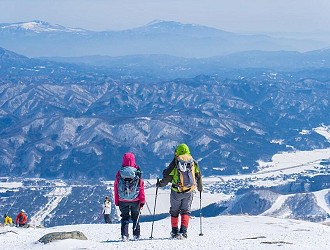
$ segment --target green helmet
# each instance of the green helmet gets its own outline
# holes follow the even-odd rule
[[[186,154],[190,154],[190,152],[189,147],[185,144],[179,144],[176,149],[175,152],[175,153],[177,156],[180,155]]]

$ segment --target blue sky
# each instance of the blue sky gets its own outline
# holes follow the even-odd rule
[[[200,24],[234,32],[303,32],[330,32],[330,0],[324,0],[210,0],[89,0],[0,0],[0,23],[36,20],[41,20],[70,27],[81,28],[98,31],[103,30],[120,30],[144,25],[156,19],[178,21],[184,23]]]

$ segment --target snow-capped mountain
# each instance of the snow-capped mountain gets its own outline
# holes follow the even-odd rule
[[[9,23],[1,23],[0,26],[0,32],[28,32],[41,33],[62,32],[83,33],[89,32],[83,29],[73,28],[67,28],[63,26],[56,24],[50,24],[50,23],[38,20],[34,20],[29,22]]]
[[[323,42],[307,40],[297,40],[282,38],[276,38],[264,35],[253,34],[249,35],[232,33],[200,25],[186,24],[170,21],[157,21],[141,27],[127,30],[94,32],[76,28],[67,28],[60,25],[55,25],[40,21],[31,21],[31,22],[7,24],[9,23],[0,24],[0,46],[5,48],[30,57],[53,56],[61,56],[65,57],[72,56],[104,55],[113,56],[118,56],[148,54],[166,54],[174,56],[187,57],[208,57],[224,55],[231,53],[252,50],[263,50],[267,51],[286,50],[291,50],[305,51],[315,49],[320,49],[329,45]]]

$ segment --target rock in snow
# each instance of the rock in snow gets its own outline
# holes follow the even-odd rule
[[[54,241],[59,240],[70,239],[87,240],[87,237],[81,232],[77,231],[74,231],[70,232],[57,232],[49,233],[40,238],[38,241],[42,243],[47,244]]]

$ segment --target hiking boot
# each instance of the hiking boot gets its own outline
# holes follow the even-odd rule
[[[186,239],[188,237],[187,234],[188,233],[182,233],[182,237]]]
[[[172,227],[171,236],[172,234],[175,235],[179,233],[179,231],[178,227]]]
[[[181,225],[180,232],[180,234],[183,236],[181,237],[186,239],[188,237],[187,234],[187,227],[183,225]]]
[[[182,225],[179,232],[182,234],[186,234],[187,232],[187,227]]]
[[[133,239],[134,241],[138,241],[140,238],[140,236],[134,235],[133,234]]]
[[[172,230],[170,234],[171,236],[171,238],[176,239],[181,238],[181,233],[180,235],[178,227],[172,227]]]
[[[179,233],[175,233],[171,232],[171,234],[170,234],[172,239],[181,239],[182,237],[183,236]]]
[[[129,240],[128,236],[123,235],[122,238],[123,243],[124,242],[128,242]]]

